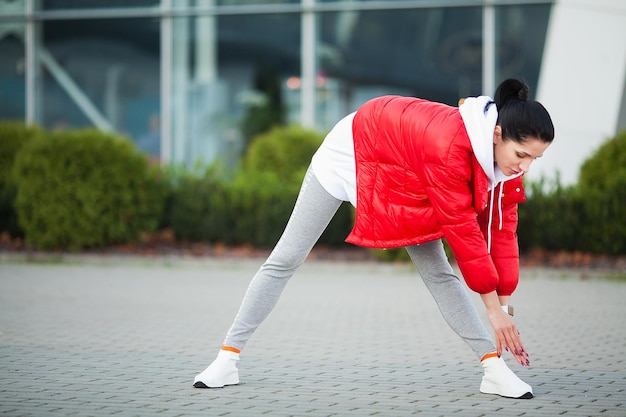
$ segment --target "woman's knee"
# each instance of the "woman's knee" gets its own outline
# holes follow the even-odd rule
[[[269,272],[273,272],[272,275],[278,274],[279,275],[287,273],[287,274],[291,274],[302,265],[308,254],[292,253],[273,253],[261,267],[261,270]]]

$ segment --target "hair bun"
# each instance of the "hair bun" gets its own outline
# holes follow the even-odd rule
[[[529,92],[529,88],[526,84],[521,81],[517,80],[519,83],[519,87],[517,95],[517,98],[522,101],[526,101],[528,98]]]
[[[517,79],[507,79],[500,84],[497,89],[494,96],[494,100],[498,109],[501,109],[508,101],[514,100],[527,101],[529,93],[529,88],[524,81]]]

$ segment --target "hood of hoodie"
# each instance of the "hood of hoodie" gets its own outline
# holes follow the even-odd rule
[[[489,181],[489,189],[493,190],[498,183],[512,179],[522,174],[522,173],[506,176],[495,163],[493,137],[498,115],[497,108],[491,97],[484,96],[466,98],[459,108],[460,113],[464,123],[475,155],[479,163],[486,175]]]

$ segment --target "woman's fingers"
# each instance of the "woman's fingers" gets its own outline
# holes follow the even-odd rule
[[[506,345],[513,355],[517,362],[524,366],[529,366],[529,359],[528,354],[523,346],[519,332],[514,327],[506,332]]]
[[[510,351],[518,363],[519,363],[523,366],[530,366],[528,354],[523,346],[520,335],[512,319],[507,315],[503,314],[498,317],[493,324],[494,326],[496,347],[498,355],[501,356],[503,350]]]

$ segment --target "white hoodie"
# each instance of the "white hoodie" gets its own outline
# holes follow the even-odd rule
[[[493,140],[494,131],[498,117],[498,113],[493,99],[487,96],[480,96],[466,98],[459,108],[460,113],[464,122],[475,155],[482,168],[489,180],[489,190],[493,189],[500,183],[517,177],[523,173],[506,176],[495,163],[494,157]]]
[[[490,199],[490,206],[493,207],[495,190],[499,184],[522,175],[522,173],[518,173],[507,177],[496,164],[494,157],[494,145],[493,141],[494,131],[498,117],[497,109],[493,99],[487,96],[480,96],[478,97],[469,97],[460,105],[459,110],[463,120],[475,155],[489,181]],[[502,229],[502,188],[501,186],[498,195],[498,206],[500,222],[499,229]],[[491,248],[491,225],[493,218],[493,210],[490,208],[488,229],[488,248],[489,252]]]

